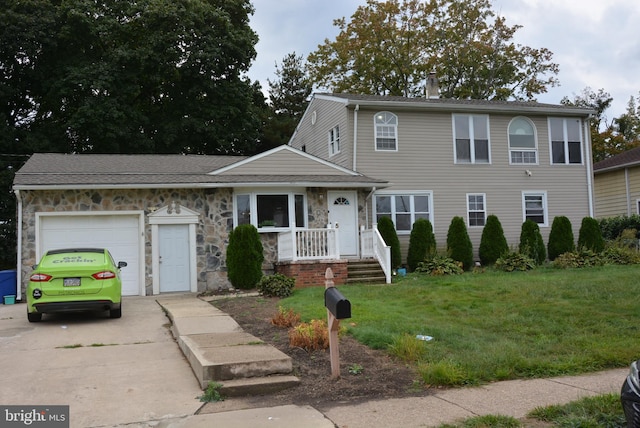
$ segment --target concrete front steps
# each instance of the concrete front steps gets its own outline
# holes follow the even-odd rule
[[[374,259],[354,259],[348,261],[347,270],[347,278],[346,283],[369,283],[386,284],[386,277],[378,261]]]
[[[203,390],[207,388],[210,381],[222,384],[220,391],[225,396],[260,395],[299,385],[299,379],[291,374],[293,369],[291,358],[274,347],[263,342],[258,338],[243,331],[233,318],[192,294],[161,296],[156,300],[162,306],[172,323],[171,330]]]

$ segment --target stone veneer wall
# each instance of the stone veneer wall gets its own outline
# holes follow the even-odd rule
[[[197,272],[198,290],[203,291],[230,287],[226,273],[225,256],[229,233],[233,227],[233,189],[126,189],[21,191],[23,207],[22,278],[25,286],[33,265],[37,264],[35,244],[35,218],[37,212],[81,212],[89,215],[93,212],[114,211],[144,211],[145,260],[141,261],[145,266],[145,287],[147,296],[152,294],[151,227],[148,222],[147,215],[174,201],[187,208],[200,213],[200,220],[196,227]],[[325,189],[309,188],[307,194],[308,228],[324,228],[328,221],[328,215]],[[260,233],[266,257],[263,266],[265,273],[273,273],[277,257],[277,233]],[[358,218],[360,224],[364,224],[365,216],[364,208],[366,192],[359,192]]]

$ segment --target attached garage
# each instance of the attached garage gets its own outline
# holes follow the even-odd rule
[[[38,213],[36,217],[37,227],[36,240],[37,256],[38,260],[44,252],[52,249],[75,248],[79,247],[106,248],[110,251],[116,261],[126,261],[128,265],[122,269],[123,288],[122,295],[144,295],[144,258],[143,226],[143,218],[140,212],[115,212],[93,213],[88,216],[86,212],[78,213]]]

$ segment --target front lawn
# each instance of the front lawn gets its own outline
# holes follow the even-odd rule
[[[508,273],[492,271],[451,276],[432,277],[421,274],[410,274],[403,278],[395,278],[392,285],[353,285],[337,287],[351,302],[353,317],[340,323],[358,340],[373,348],[385,349],[415,365],[424,382],[431,385],[466,385],[498,380],[569,375],[619,367],[627,367],[632,360],[640,358],[640,342],[637,335],[637,327],[640,323],[639,277],[640,266],[607,266],[581,269],[539,268],[533,271]],[[326,318],[323,296],[324,287],[314,287],[295,291],[291,297],[282,300],[282,305],[301,314],[303,321]],[[427,335],[434,338],[430,341],[418,341],[415,335]]]

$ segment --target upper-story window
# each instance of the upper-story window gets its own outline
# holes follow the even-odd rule
[[[340,133],[339,126],[337,125],[329,131],[328,137],[329,151],[329,155],[332,156],[340,152]]]
[[[551,160],[552,164],[582,164],[581,124],[581,120],[577,119],[549,118],[549,129],[551,144]]]
[[[535,128],[532,122],[523,117],[518,117],[513,119],[509,125],[508,132],[510,155],[510,160],[511,164],[537,164],[537,145]]]
[[[395,114],[388,112],[380,112],[375,114],[374,118],[375,124],[375,138],[376,150],[385,151],[397,151],[397,133],[398,119]]]
[[[489,116],[481,115],[453,115],[454,129],[454,145],[455,159],[456,163],[490,163],[489,123]]]

